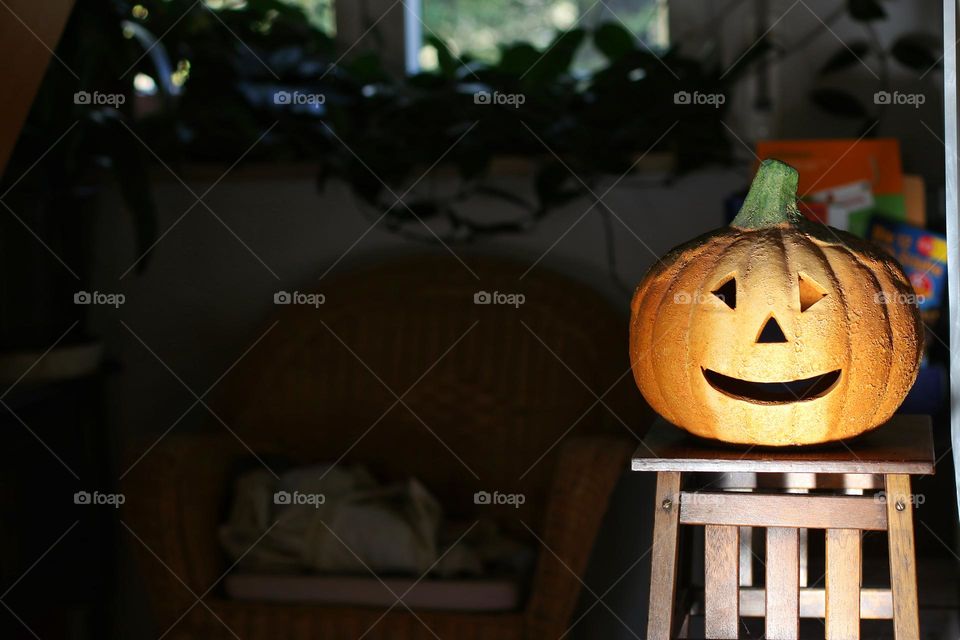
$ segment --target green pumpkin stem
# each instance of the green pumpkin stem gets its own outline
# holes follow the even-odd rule
[[[791,166],[777,159],[767,159],[762,161],[741,209],[730,226],[746,229],[756,229],[780,225],[786,223],[792,224],[799,220],[800,216],[797,205],[798,171]]]

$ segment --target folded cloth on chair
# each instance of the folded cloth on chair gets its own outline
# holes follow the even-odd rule
[[[377,571],[421,574],[437,559],[437,534],[442,516],[439,504],[416,479],[383,487],[362,467],[311,466],[298,468],[283,474],[278,480],[270,473],[260,470],[242,475],[237,482],[235,499],[229,518],[220,530],[220,539],[226,551],[246,571],[293,571],[307,569],[324,572],[347,573],[367,572],[365,565]]]
[[[441,505],[417,479],[388,485],[379,484],[365,468],[319,465],[293,469],[277,478],[263,469],[240,475],[229,517],[219,530],[222,546],[242,571],[260,573],[287,573],[307,570],[324,573],[369,573],[422,575],[428,571],[439,576],[482,574],[485,566],[511,564],[519,557],[527,564],[527,548],[502,536],[491,523],[471,527],[469,536],[460,536],[448,550],[439,536],[443,522]]]

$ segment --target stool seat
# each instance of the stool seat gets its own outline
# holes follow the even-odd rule
[[[631,465],[633,471],[797,473],[852,473],[929,475],[934,473],[934,454],[930,416],[914,415],[898,415],[879,427],[853,439],[815,446],[769,447],[733,445],[702,439],[671,425],[661,418],[656,421],[634,454]]]
[[[824,618],[825,638],[842,640],[859,638],[861,619],[892,619],[896,640],[919,640],[919,630],[910,475],[934,474],[934,449],[929,416],[897,416],[876,429],[851,440],[815,446],[781,448],[732,446],[699,438],[658,419],[633,456],[632,470],[657,472],[647,639],[673,638],[677,629],[675,610],[680,525],[704,527],[704,627],[707,638],[738,638],[741,617],[764,617],[767,640],[798,638],[800,617]],[[864,589],[861,582],[862,568],[861,539],[863,531],[885,531],[889,542],[890,589]],[[806,530],[825,529],[826,553],[826,588],[814,589],[806,585]],[[755,588],[740,566],[751,559],[749,545],[754,529],[766,531],[765,587]],[[683,479],[704,473],[722,474],[705,485],[683,491]]]

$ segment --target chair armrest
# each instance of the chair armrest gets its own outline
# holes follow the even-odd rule
[[[164,627],[173,622],[196,601],[184,584],[198,596],[210,588],[226,568],[225,558],[218,541],[217,532],[230,490],[230,476],[235,464],[246,452],[232,437],[217,434],[209,435],[169,436],[142,457],[122,481],[126,499],[121,516],[131,535],[129,544],[137,556],[158,620]]]
[[[567,440],[559,453],[542,528],[542,544],[531,593],[526,612],[529,638],[558,637],[565,632],[577,602],[584,573],[611,494],[622,474],[626,471],[633,445],[628,439],[612,437],[578,437]]]

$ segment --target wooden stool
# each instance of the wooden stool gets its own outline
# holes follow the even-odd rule
[[[706,638],[738,638],[741,617],[765,617],[765,637],[771,640],[798,638],[800,618],[824,618],[827,639],[859,638],[860,619],[892,619],[897,640],[919,639],[919,629],[910,476],[934,473],[934,458],[930,420],[925,416],[896,416],[883,426],[849,442],[813,447],[779,448],[739,448],[700,439],[658,420],[632,458],[633,471],[657,471],[657,478],[647,639],[670,639],[678,628],[675,615],[679,524],[705,526],[705,578],[704,617]],[[861,531],[887,530],[889,541],[890,589],[861,589]],[[766,583],[764,588],[742,587],[741,562],[740,536],[743,527],[766,528]],[[826,589],[801,587],[800,537],[806,528],[826,530]],[[683,475],[698,472],[721,473],[708,488],[721,490],[682,491]],[[882,488],[886,494],[848,495]],[[818,493],[796,493],[816,489]]]

